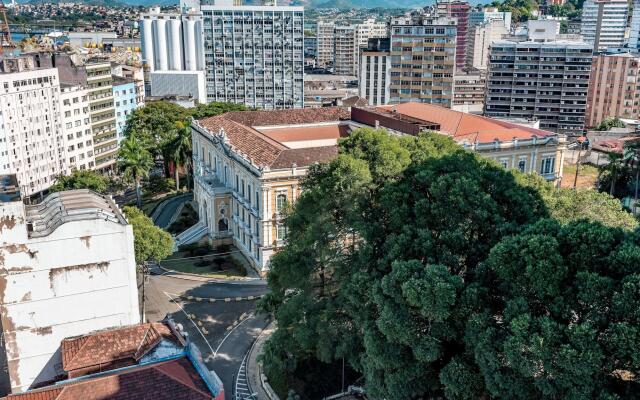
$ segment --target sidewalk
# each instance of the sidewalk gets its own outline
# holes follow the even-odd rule
[[[272,392],[268,394],[262,384],[262,366],[257,359],[262,352],[267,339],[275,330],[275,322],[273,322],[264,329],[250,350],[246,367],[247,380],[249,385],[249,388],[252,393],[257,393],[257,400],[279,400],[279,397]]]

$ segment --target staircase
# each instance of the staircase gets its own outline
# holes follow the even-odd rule
[[[207,234],[207,228],[205,224],[200,220],[199,222],[174,237],[174,251],[177,251],[180,246],[196,242],[200,239]]]

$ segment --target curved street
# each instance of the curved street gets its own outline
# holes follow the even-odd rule
[[[193,195],[191,193],[187,195],[180,195],[166,200],[164,204],[157,206],[160,207],[158,215],[153,218],[155,224],[164,229],[166,229],[170,225],[171,219],[177,210],[180,206],[180,205],[193,199]]]
[[[145,284],[145,316],[147,321],[159,321],[168,316],[181,326],[190,339],[200,350],[208,368],[215,371],[224,384],[226,400],[243,400],[245,395],[234,396],[235,382],[244,360],[255,340],[269,323],[266,316],[256,313],[256,303],[258,298],[268,292],[266,281],[261,279],[236,280],[232,281],[211,280],[179,274],[168,273],[153,265]],[[167,224],[181,203],[190,199],[177,197],[168,201],[155,220],[157,225]]]

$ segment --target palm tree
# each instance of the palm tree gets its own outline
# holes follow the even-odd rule
[[[118,167],[124,172],[125,176],[132,178],[135,183],[136,187],[137,207],[141,208],[141,195],[140,184],[141,180],[149,175],[149,172],[153,165],[153,159],[150,152],[145,145],[139,138],[138,132],[132,131],[126,139],[122,142],[118,157]]]
[[[189,189],[189,166],[191,161],[192,153],[191,131],[190,126],[185,126],[180,123],[177,126],[175,138],[170,143],[170,158],[174,165],[175,174],[176,190],[180,190],[179,173],[179,167],[185,167],[185,169],[187,180],[187,189]]]

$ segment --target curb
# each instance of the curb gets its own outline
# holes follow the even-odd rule
[[[259,398],[267,400],[280,400],[279,397],[271,387],[262,369],[262,363],[257,360],[257,358],[262,351],[265,342],[275,329],[275,322],[272,322],[264,328],[250,349],[246,367],[247,379],[252,389],[262,393]],[[257,387],[252,387],[254,383]]]
[[[224,283],[239,283],[264,282],[260,285],[267,285],[267,281],[260,278],[251,278],[239,277],[236,279],[209,278],[201,275],[181,272],[173,270],[166,268],[159,264],[156,264],[158,268],[167,273],[174,274],[172,275],[166,275],[174,278],[194,281],[195,280],[203,282]],[[189,279],[189,277],[197,278],[199,279]]]
[[[260,299],[266,295],[256,295],[258,296],[234,297],[218,298],[214,298],[191,296],[172,296],[172,302],[181,301],[204,302],[212,303],[219,302],[224,302],[228,303],[231,302],[252,301]]]

